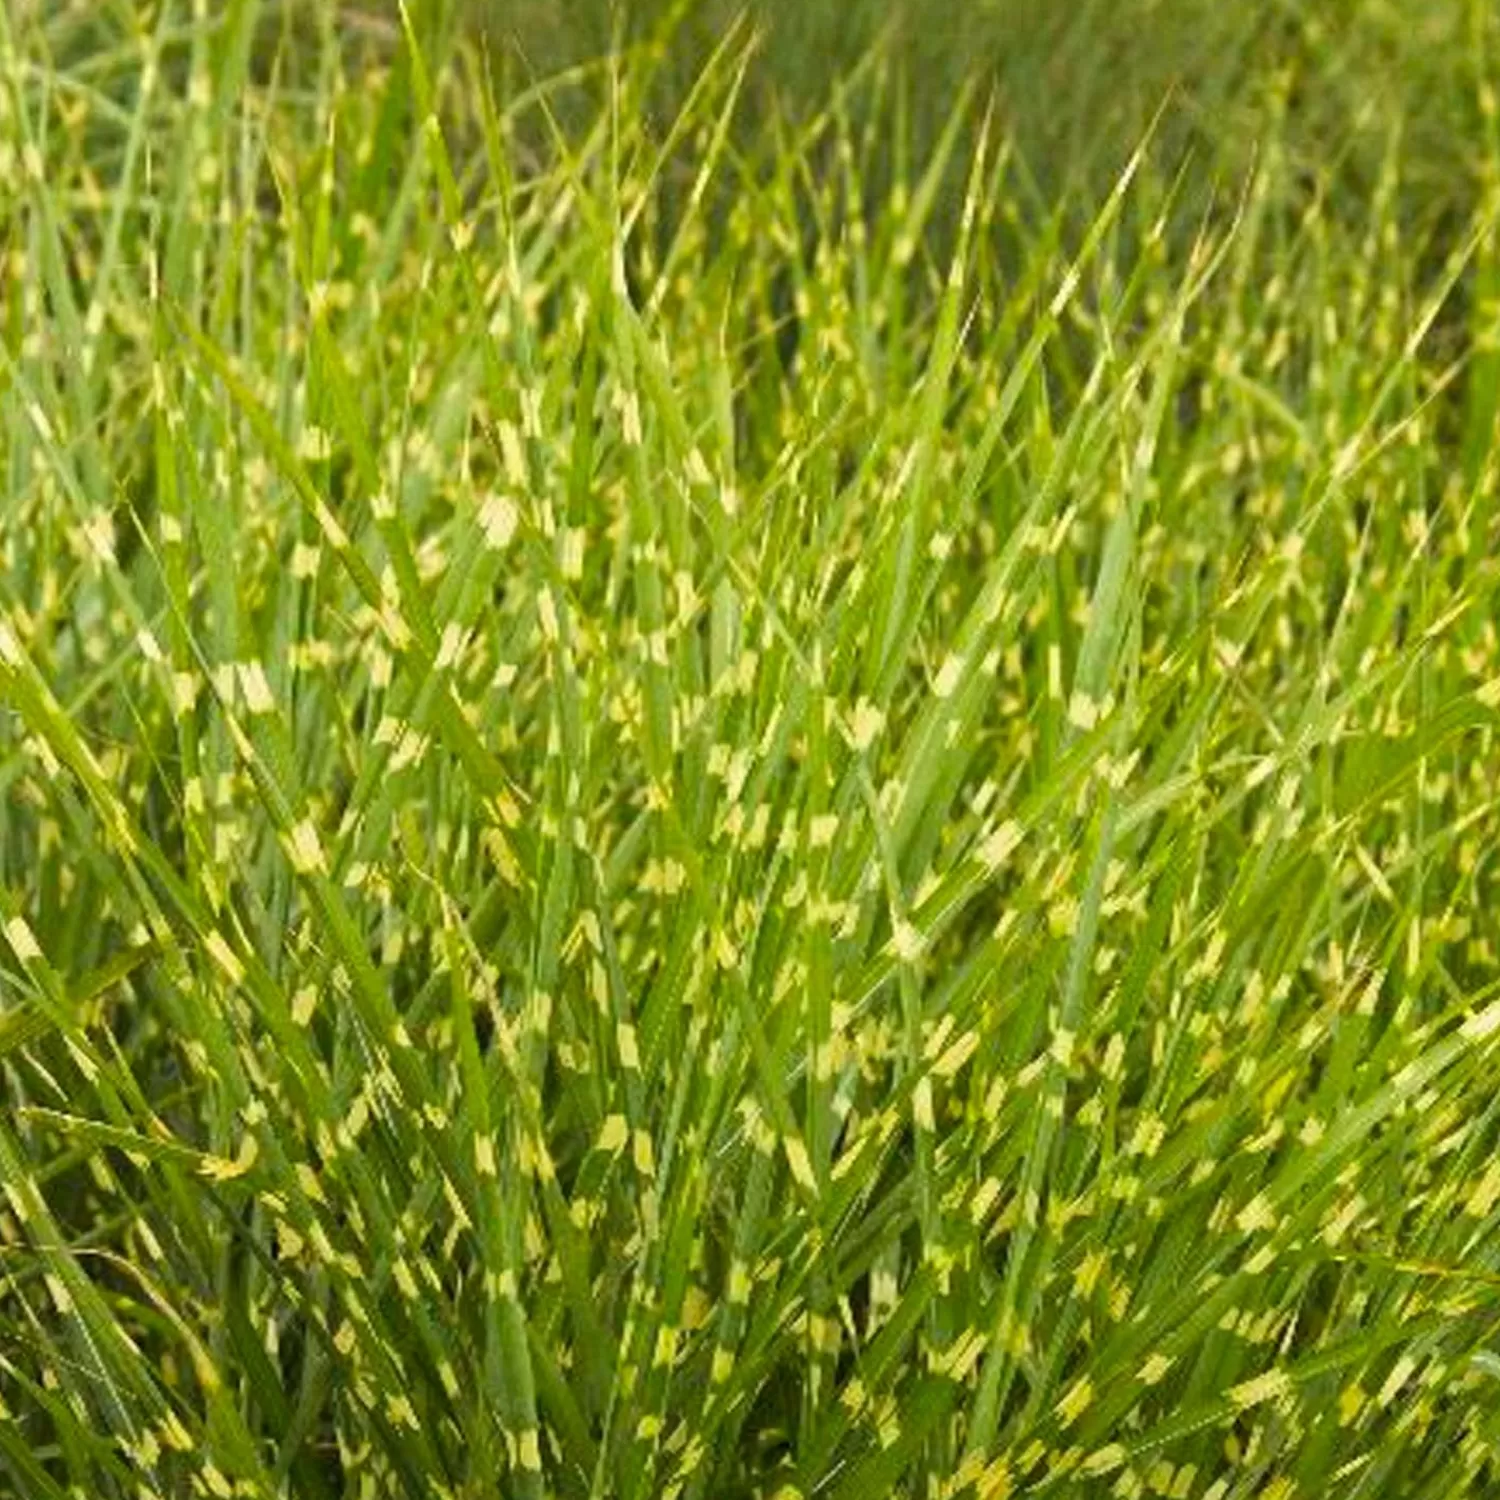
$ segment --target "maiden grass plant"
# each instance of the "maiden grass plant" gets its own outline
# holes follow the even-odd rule
[[[26,1500],[1006,1496],[1451,1500],[1500,1488],[1500,1051],[1496,245],[1492,199],[1430,231],[1404,213],[1400,130],[1370,200],[1351,205],[1265,140],[1256,172],[1188,221],[1149,139],[1100,202],[1033,208],[1001,114],[963,93],[934,152],[908,160],[891,67],[875,54],[807,118],[737,119],[751,38],[727,36],[672,121],[647,126],[650,49],[502,98],[478,50],[427,21],[234,2],[0,8],[0,1102],[0,1492]],[[932,229],[942,194],[962,205],[950,234]]]

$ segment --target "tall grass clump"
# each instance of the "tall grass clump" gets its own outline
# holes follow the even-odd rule
[[[1368,191],[1287,143],[1294,79],[1269,79],[1255,165],[1188,210],[1178,162],[1149,134],[1095,197],[1046,198],[982,83],[955,91],[929,149],[911,150],[901,69],[875,49],[809,110],[752,100],[755,34],[727,32],[670,117],[649,108],[660,48],[625,46],[557,82],[499,87],[488,53],[434,9],[163,2],[0,7],[0,1493],[30,1500],[1012,1496],[1449,1500],[1500,1492],[1500,748],[1497,108],[1480,61],[1474,202],[1414,216],[1405,117],[1392,111]]]

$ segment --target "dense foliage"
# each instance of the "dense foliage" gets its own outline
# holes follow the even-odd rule
[[[1112,186],[1050,198],[982,78],[954,92],[918,150],[903,67],[877,47],[817,102],[782,111],[756,76],[751,29],[728,30],[664,116],[660,49],[623,45],[591,69],[528,85],[442,16],[167,2],[0,7],[0,1491],[30,1500],[832,1496],[1461,1497],[1500,1490],[1500,932],[1500,636],[1500,267],[1491,184],[1500,168],[1484,28],[1461,29],[1474,84],[1462,187],[1435,194],[1394,105],[1367,182],[1336,149],[1310,162],[1304,77],[1265,76],[1254,165],[1190,193],[1162,125],[1118,151]]]

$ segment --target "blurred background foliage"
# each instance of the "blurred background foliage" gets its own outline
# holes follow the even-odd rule
[[[932,224],[952,217],[973,133],[990,105],[1029,217],[1046,220],[1063,211],[1084,223],[1148,131],[1155,180],[1174,184],[1173,225],[1189,236],[1203,211],[1232,211],[1249,173],[1260,165],[1295,217],[1316,197],[1322,216],[1361,232],[1377,190],[1399,194],[1399,217],[1409,234],[1428,237],[1436,262],[1493,191],[1500,151],[1500,7],[1492,0],[891,0],[405,0],[428,56],[453,58],[460,43],[480,43],[505,97],[543,88],[548,109],[521,112],[538,161],[549,158],[555,126],[577,137],[598,119],[614,66],[637,83],[649,59],[646,124],[663,138],[720,44],[752,54],[732,121],[735,142],[751,161],[784,145],[789,134],[837,101],[870,140],[860,171],[872,210],[891,182],[918,173],[962,98],[970,101]],[[48,33],[58,67],[76,66],[83,52],[100,87],[111,73],[128,96],[131,52],[121,46],[118,7],[89,0],[8,0],[13,16],[50,15]],[[298,55],[315,71],[330,10],[316,0],[223,0],[221,20],[231,36],[246,16],[267,70],[273,57],[284,86],[314,86],[295,76]],[[346,65],[403,66],[398,0],[346,0],[338,14],[358,46],[341,48]],[[675,168],[691,181],[690,160]]]
[[[906,134],[888,146],[920,160],[936,139],[965,81],[990,98],[1023,180],[1030,179],[1040,203],[1096,200],[1161,111],[1152,149],[1159,168],[1179,175],[1182,207],[1190,211],[1233,193],[1269,142],[1281,154],[1287,191],[1336,195],[1338,206],[1356,218],[1392,153],[1399,153],[1407,222],[1435,229],[1468,216],[1485,187],[1483,163],[1495,161],[1493,100],[1499,10],[1491,0],[1056,0],[724,0],[458,0],[462,23],[483,33],[499,66],[516,84],[601,60],[616,40],[659,49],[655,106],[665,127],[714,47],[738,21],[758,42],[739,122],[748,134],[773,111],[794,120],[827,105],[833,82],[875,52],[892,66],[868,70]],[[599,69],[580,75],[580,90],[591,104],[605,77]],[[851,110],[876,103],[874,88],[851,93]],[[588,118],[588,103],[579,98],[577,119]]]

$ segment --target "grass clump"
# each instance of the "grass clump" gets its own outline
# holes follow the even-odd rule
[[[1001,116],[961,92],[930,154],[902,152],[900,94],[877,53],[810,116],[737,121],[750,54],[731,34],[665,130],[648,127],[649,56],[622,51],[597,74],[599,111],[575,131],[558,85],[499,94],[478,51],[438,23],[243,4],[0,11],[0,243],[6,255],[0,405],[0,1463],[9,1493],[32,1497],[944,1496],[1452,1496],[1493,1492],[1497,1468],[1497,784],[1495,232],[1489,200],[1440,234],[1408,218],[1399,128],[1361,214],[1266,135],[1257,171],[1189,222],[1149,141],[1097,201],[1032,208]],[[941,194],[960,205],[950,236],[928,234]]]

